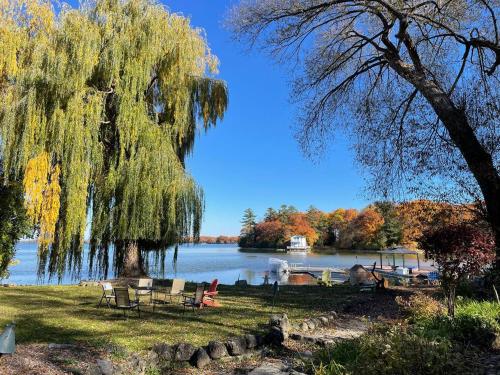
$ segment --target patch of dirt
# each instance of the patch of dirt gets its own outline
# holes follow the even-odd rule
[[[88,374],[93,373],[97,359],[104,357],[104,353],[92,348],[85,346],[76,346],[64,348],[51,348],[46,344],[33,344],[25,345],[21,344],[16,346],[16,352],[12,355],[4,355],[0,357],[0,375],[56,375],[79,374]]]

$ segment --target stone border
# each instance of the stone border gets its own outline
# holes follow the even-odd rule
[[[323,327],[330,327],[335,320],[339,317],[335,311],[331,311],[328,315],[315,318],[304,319],[301,323],[296,324],[292,324],[291,327],[294,331],[306,332],[310,332]]]
[[[144,358],[135,353],[131,354],[126,362],[114,367],[110,361],[99,361],[98,365],[102,375],[120,374],[131,370],[135,373],[143,373],[149,368],[160,368],[169,363],[184,363],[202,369],[217,359],[222,361],[260,354],[265,346],[281,346],[286,339],[302,340],[306,336],[296,333],[290,333],[290,329],[302,331],[312,331],[317,328],[330,326],[338,316],[333,310],[326,316],[307,319],[297,324],[291,324],[286,314],[275,314],[270,317],[269,324],[269,330],[265,335],[255,334],[247,334],[230,338],[225,341],[211,341],[205,346],[197,347],[185,342],[170,345],[166,343],[158,343],[154,345]]]

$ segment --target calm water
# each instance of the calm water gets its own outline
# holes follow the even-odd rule
[[[268,260],[272,257],[286,260],[290,263],[301,263],[305,266],[325,266],[339,268],[350,268],[356,263],[367,265],[379,262],[379,255],[374,252],[354,252],[344,251],[331,255],[309,254],[290,254],[241,250],[235,245],[185,245],[180,247],[176,266],[173,262],[173,250],[168,252],[165,267],[165,275],[158,274],[157,270],[151,269],[150,275],[168,278],[177,277],[196,282],[210,281],[217,277],[222,284],[232,284],[239,279],[245,279],[251,284],[262,284],[268,269]],[[4,283],[9,282],[19,284],[37,284],[37,248],[35,243],[22,242],[17,245],[16,259],[21,262],[10,268],[10,278],[2,281]],[[417,263],[416,257],[406,255],[405,260],[406,266],[415,267]],[[87,279],[88,274],[86,257],[84,258],[81,279]],[[62,280],[62,284],[70,284],[78,282],[68,276]],[[392,257],[388,258],[384,256],[383,260],[384,264],[392,263]],[[56,284],[58,280],[43,280],[44,283]],[[431,265],[421,260],[422,267]],[[396,264],[401,264],[401,258],[396,258]]]

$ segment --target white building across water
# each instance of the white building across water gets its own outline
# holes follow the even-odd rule
[[[307,241],[305,236],[299,235],[295,235],[291,237],[290,242],[290,246],[287,247],[287,251],[292,252],[306,252],[310,250],[310,248],[307,244]]]

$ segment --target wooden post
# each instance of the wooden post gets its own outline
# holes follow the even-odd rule
[[[383,267],[382,260],[382,253],[379,253],[380,257],[380,269],[384,268]]]
[[[420,270],[420,266],[419,255],[417,252],[417,269]]]
[[[403,253],[402,256],[403,267],[405,267],[405,257]]]
[[[395,254],[393,254],[393,266],[396,267],[395,264]]]

